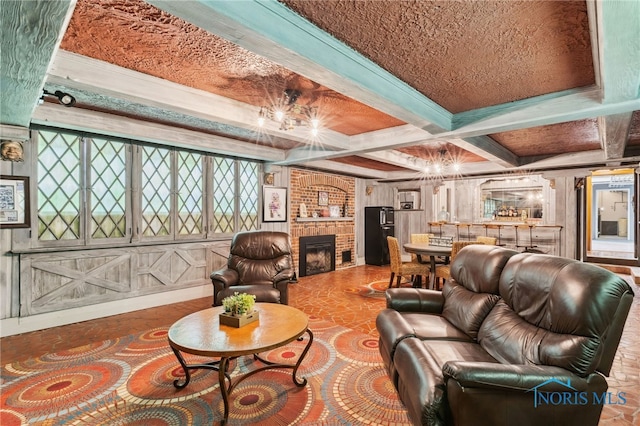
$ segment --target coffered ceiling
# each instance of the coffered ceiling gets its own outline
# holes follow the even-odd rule
[[[463,163],[462,175],[639,162],[640,154],[640,1],[472,1],[353,1],[331,0],[235,1],[97,0],[20,2],[2,0],[2,106],[0,113],[3,137],[33,123],[62,126],[264,160],[273,165],[296,165],[379,179],[407,179],[424,177],[430,162],[446,152]],[[260,107],[279,97],[286,88],[300,91],[299,104],[317,106],[323,127],[318,137],[310,137],[304,129],[282,131],[275,122],[259,129],[256,124]],[[61,90],[76,96],[76,105],[68,109],[54,102],[38,103],[43,90]]]

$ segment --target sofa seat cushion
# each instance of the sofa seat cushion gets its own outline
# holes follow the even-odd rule
[[[460,360],[475,362],[487,362],[496,363],[497,361],[493,358],[476,343],[470,342],[438,340],[422,340],[412,337],[402,340],[397,346],[394,357],[394,362],[397,375],[397,382],[396,387],[400,398],[405,405],[412,423],[417,424],[445,424],[448,416],[442,367],[446,362]]]
[[[473,341],[469,336],[454,326],[440,315],[411,312],[401,312],[391,309],[385,309],[376,317],[376,325],[379,335],[379,350],[390,378],[395,383],[397,376],[393,360],[397,344],[409,337],[416,337],[422,340],[446,340]]]
[[[406,337],[416,337],[423,340],[435,339],[440,340],[473,341],[469,336],[457,328],[440,315],[430,315],[412,312],[399,312],[392,309],[384,309],[376,318],[377,329],[379,333],[380,339],[384,346],[392,351],[395,350],[397,344]]]
[[[411,326],[414,331],[415,336],[422,340],[444,340],[467,341],[473,341],[468,335],[454,325],[444,317],[440,315],[427,315],[416,313],[401,313],[404,320]]]

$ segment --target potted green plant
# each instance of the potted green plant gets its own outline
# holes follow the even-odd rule
[[[244,325],[257,319],[258,315],[254,308],[256,296],[245,293],[241,293],[235,292],[234,294],[223,299],[222,302],[225,312],[220,315],[221,323],[227,325],[231,325],[236,327]]]
[[[253,307],[255,303],[256,296],[245,293],[241,293],[235,292],[234,295],[224,298],[222,302],[225,312],[230,313],[233,315],[244,315],[253,311]]]

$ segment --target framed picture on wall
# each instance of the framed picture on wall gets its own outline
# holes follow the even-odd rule
[[[29,177],[8,176],[2,175],[0,178],[0,228],[30,228],[29,184]]]
[[[265,186],[263,189],[263,222],[287,222],[287,189],[283,187],[275,187]]]
[[[324,191],[319,191],[318,194],[318,205],[321,206],[327,206],[329,202],[329,196],[328,192]]]

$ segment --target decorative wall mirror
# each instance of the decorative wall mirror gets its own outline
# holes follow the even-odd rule
[[[513,222],[532,221],[542,221],[544,215],[545,195],[544,189],[542,184],[538,185],[528,179],[516,180],[507,180],[490,180],[481,185],[481,217],[483,221],[509,221]]]

